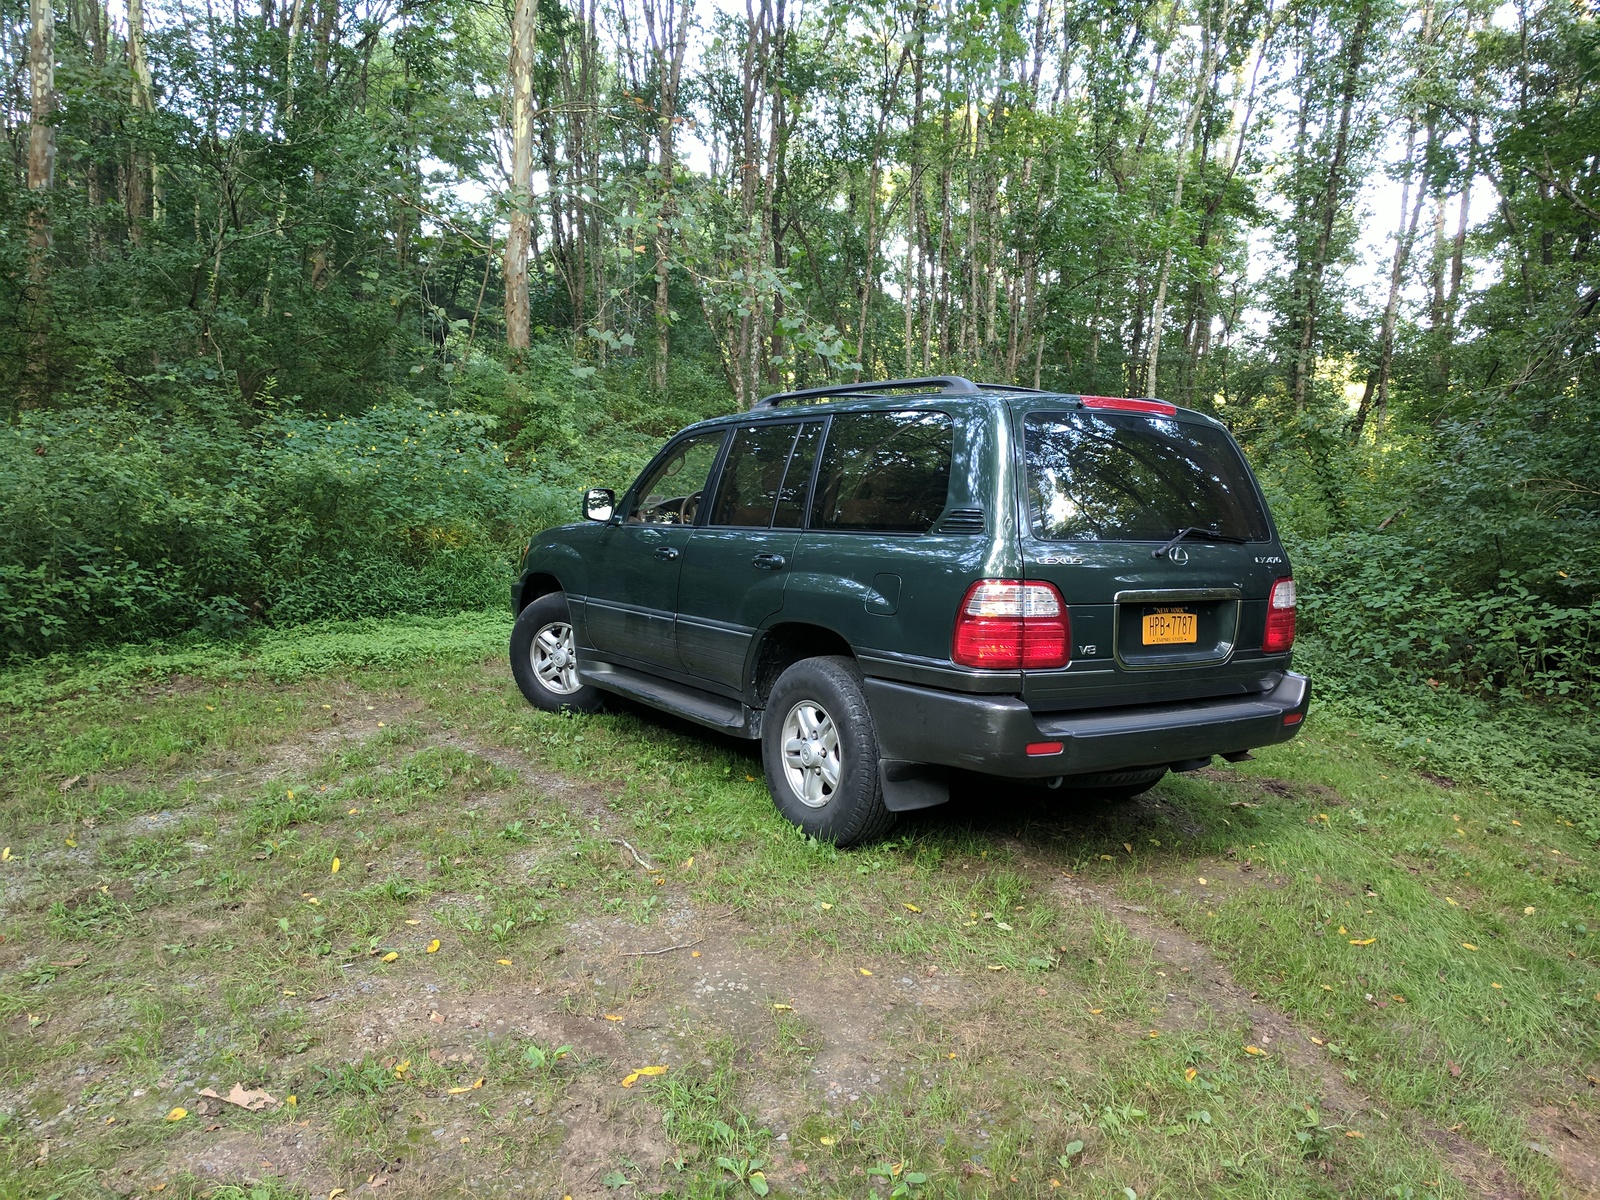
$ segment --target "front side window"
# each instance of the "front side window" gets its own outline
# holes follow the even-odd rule
[[[812,525],[816,529],[925,534],[946,508],[952,457],[953,424],[949,415],[941,412],[897,411],[839,415],[833,418],[823,451],[815,488]]]
[[[1211,529],[1226,537],[1258,542],[1269,537],[1268,522],[1244,460],[1224,431],[1160,416],[1084,412],[1031,414],[1024,420],[1030,526],[1035,537],[1061,541],[1164,541],[1188,526]]]
[[[676,444],[667,457],[653,466],[635,489],[635,501],[627,519],[629,523],[670,524],[693,524],[711,470],[724,439],[724,430],[717,430],[688,438]]]
[[[760,424],[737,429],[721,477],[716,504],[709,523],[714,526],[728,526],[766,528],[770,523],[799,424]]]

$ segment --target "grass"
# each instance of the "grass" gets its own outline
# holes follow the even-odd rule
[[[496,1194],[532,1184],[558,1195],[732,1195],[993,1197],[1014,1195],[1461,1196],[1499,1189],[1546,1196],[1596,1185],[1572,1137],[1600,1131],[1593,1090],[1600,1031],[1594,844],[1564,796],[1551,804],[1418,772],[1366,725],[1322,707],[1299,738],[1238,767],[1170,778],[1139,803],[1087,810],[1045,791],[969,783],[951,806],[904,821],[881,844],[846,853],[802,839],[772,812],[754,750],[630,708],[587,718],[547,716],[522,703],[498,654],[504,619],[319,628],[302,642],[109,655],[83,668],[61,663],[0,675],[0,804],[10,855],[0,866],[1,1195],[101,1195],[133,1188],[257,1200],[349,1190],[383,1174],[422,1194]],[[199,1097],[240,1081],[281,1102],[257,1114]]]

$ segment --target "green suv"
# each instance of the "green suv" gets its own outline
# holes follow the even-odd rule
[[[1155,400],[1070,395],[944,377],[836,386],[770,396],[748,412],[695,424],[672,438],[619,500],[609,488],[584,494],[585,522],[545,531],[529,545],[513,593],[512,671],[524,695],[541,709],[592,711],[612,692],[761,744],[767,782],[779,811],[807,833],[844,846],[881,835],[899,813],[947,801],[952,769],[1067,786],[1081,794],[1134,796],[1163,777],[1293,737],[1309,705],[1309,680],[1289,670],[1296,616],[1295,583],[1262,495],[1236,443],[1217,420]]]

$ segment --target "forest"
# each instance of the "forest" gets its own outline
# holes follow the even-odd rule
[[[1600,746],[1587,718],[1600,694],[1600,25],[1586,0],[810,0],[617,0],[232,0],[3,0],[0,25],[0,657],[15,663],[96,645],[229,636],[312,620],[501,607],[517,550],[532,530],[573,518],[579,487],[624,484],[667,432],[788,386],[944,372],[1073,392],[1159,396],[1226,421],[1261,475],[1298,570],[1307,661],[1324,689],[1418,748],[1426,719],[1485,775],[1600,769]],[[1529,732],[1514,755],[1474,738],[1496,720]]]

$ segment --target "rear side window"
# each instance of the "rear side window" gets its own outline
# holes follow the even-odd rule
[[[904,533],[926,533],[946,507],[952,456],[953,426],[948,414],[936,412],[898,411],[840,415],[833,418],[824,448],[816,483],[811,522],[815,529]]]
[[[1034,537],[1064,541],[1164,541],[1185,527],[1212,528],[1226,536],[1261,542],[1269,537],[1267,519],[1245,462],[1230,438],[1219,429],[1139,414],[1074,412],[1029,414],[1024,422],[1030,523]]]
[[[760,424],[739,429],[735,435],[722,473],[716,506],[710,518],[710,525],[766,528],[770,524],[799,424]]]

